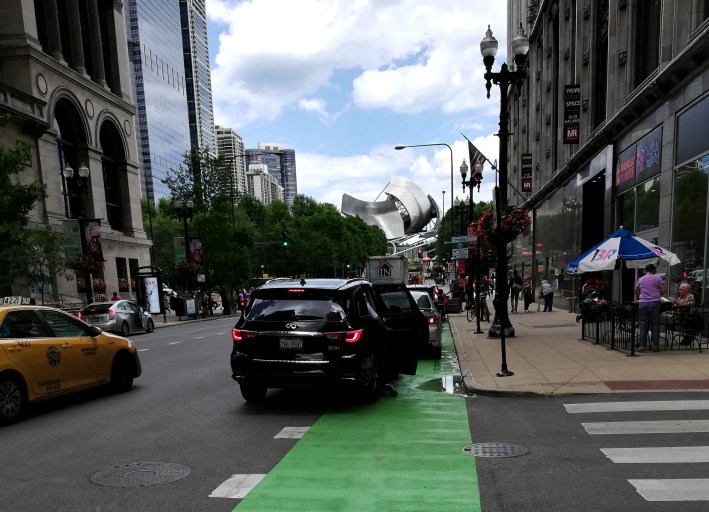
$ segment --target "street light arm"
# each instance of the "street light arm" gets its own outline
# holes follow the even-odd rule
[[[399,145],[395,146],[395,150],[401,150],[407,148],[421,147],[444,146],[448,147],[450,154],[450,177],[451,193],[450,197],[451,203],[451,210],[453,207],[453,201],[454,179],[454,172],[453,153],[452,148],[449,144],[445,143],[431,143],[427,144],[405,145]],[[443,210],[446,205],[442,205]]]

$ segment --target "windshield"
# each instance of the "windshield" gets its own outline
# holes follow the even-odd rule
[[[411,293],[419,308],[422,309],[432,309],[433,307],[431,303],[430,297],[427,292],[423,291],[413,291],[412,289]]]
[[[297,320],[317,320],[340,321],[346,319],[346,313],[341,305],[328,299],[285,299],[255,298],[247,315],[248,320],[282,321]]]

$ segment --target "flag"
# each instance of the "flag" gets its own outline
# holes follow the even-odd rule
[[[473,172],[477,164],[484,164],[486,159],[484,155],[468,140],[469,157],[471,169]]]

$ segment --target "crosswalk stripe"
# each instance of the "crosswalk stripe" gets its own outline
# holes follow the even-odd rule
[[[709,501],[709,479],[630,479],[629,482],[634,486],[638,493],[648,501]]]
[[[590,435],[622,434],[652,434],[675,433],[700,433],[709,432],[709,420],[668,420],[666,421],[635,421],[613,422],[602,422],[580,423]]]
[[[215,489],[208,497],[227,498],[243,498],[267,475],[263,474],[235,474]]]
[[[682,446],[680,447],[655,447],[633,448],[601,448],[601,450],[613,463],[704,463],[709,462],[709,446]]]
[[[568,413],[588,413],[611,412],[630,412],[653,411],[703,410],[709,409],[709,400],[680,400],[676,401],[649,401],[627,402],[609,402],[593,403],[563,404]]]
[[[310,427],[284,427],[273,439],[298,439],[302,438],[305,433]]]

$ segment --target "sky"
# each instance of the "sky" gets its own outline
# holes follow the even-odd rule
[[[493,71],[498,71],[506,53],[506,1],[496,0],[206,0],[215,124],[235,129],[242,137],[246,148],[255,148],[259,142],[274,142],[295,150],[298,193],[341,207],[343,192],[365,201],[383,200],[382,191],[392,176],[408,177],[439,204],[445,199],[445,211],[451,206],[451,195],[463,199],[469,192],[463,192],[459,168],[464,159],[470,165],[464,133],[492,163],[498,158],[499,88],[494,86],[489,100],[486,96],[483,64],[479,45],[489,24],[500,45]],[[496,175],[486,163],[481,189],[472,200],[490,201]],[[396,150],[395,145],[448,144],[453,151],[444,145]],[[451,157],[453,164],[453,184],[451,188]]]

